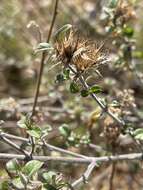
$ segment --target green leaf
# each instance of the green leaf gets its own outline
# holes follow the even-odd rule
[[[24,189],[24,185],[21,181],[20,177],[16,177],[18,178],[14,178],[12,181],[13,186],[17,189],[22,190]]]
[[[49,133],[51,130],[52,132],[52,127],[51,126],[47,124],[48,125],[44,125],[42,128],[42,130],[41,139],[46,137]]]
[[[32,129],[27,130],[27,133],[31,136],[36,138],[40,138],[42,134],[42,131],[40,127],[35,126],[33,127],[32,128]]]
[[[79,88],[77,84],[74,82],[73,81],[70,85],[70,91],[71,93],[75,93],[79,92]]]
[[[143,140],[143,134],[139,134],[135,136],[135,139],[142,140]]]
[[[18,174],[18,173],[21,169],[19,162],[15,159],[13,159],[9,161],[6,163],[6,168],[9,173],[14,174]]]
[[[133,51],[133,57],[136,58],[143,58],[143,51]]]
[[[81,90],[81,96],[83,97],[87,97],[89,94],[88,90]]]
[[[63,39],[67,33],[68,32],[71,30],[72,26],[71,24],[67,24],[65,25],[56,31],[55,36],[54,34],[54,39],[58,41]]]
[[[143,129],[141,128],[139,128],[135,130],[134,133],[135,136],[139,134],[143,134]]]
[[[117,6],[118,0],[110,0],[109,4],[110,8],[115,8]]]
[[[64,69],[63,71],[64,79],[67,80],[71,77],[69,77],[70,71],[69,69],[68,69]]]
[[[37,47],[35,48],[34,52],[36,53],[42,51],[53,50],[54,49],[51,44],[44,42],[43,43],[39,43]]]
[[[27,128],[26,121],[27,120],[26,116],[22,116],[21,118],[17,123],[17,125],[21,128]]]
[[[70,134],[71,130],[70,130],[68,125],[64,124],[63,125],[59,127],[60,134],[64,136],[64,137],[68,137]]]
[[[48,172],[43,173],[42,177],[43,175],[43,177],[46,182],[46,183],[51,184],[53,184],[53,181],[57,174],[55,173],[57,172],[50,171]]]
[[[65,79],[64,75],[60,73],[60,74],[57,75],[56,78],[55,82],[58,83],[62,83]]]
[[[52,131],[52,126],[48,124],[47,124],[45,125],[44,125],[42,129],[42,133],[47,133],[51,131]]]
[[[8,190],[8,181],[5,181],[1,182],[0,186],[0,190]]]
[[[28,162],[23,168],[23,173],[25,173],[25,175],[29,176],[27,177],[32,177],[37,171],[38,173],[38,170],[42,167],[43,163],[43,162],[36,160],[32,160]]]
[[[128,26],[124,27],[122,31],[124,36],[130,37],[129,38],[133,36],[134,32],[134,29],[132,27]]]
[[[136,129],[133,133],[133,134],[135,138],[135,139],[142,140],[143,140],[143,129],[141,128]]]
[[[47,190],[57,190],[59,189],[55,187],[52,185],[48,184],[44,184],[44,186],[46,189]]]
[[[94,86],[93,86],[89,89],[89,93],[97,93],[95,94],[102,92],[102,90],[100,86],[96,85]]]

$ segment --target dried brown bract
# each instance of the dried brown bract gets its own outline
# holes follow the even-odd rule
[[[61,40],[56,40],[55,44],[55,48],[57,52],[57,55],[60,60],[65,66],[69,64],[74,65],[78,73],[78,71],[79,71],[83,72],[88,69],[92,67],[93,67],[97,68],[100,65],[106,62],[106,57],[102,50],[103,50],[103,43],[102,45],[98,47],[90,41],[83,38],[79,36],[80,34],[72,28],[66,36]]]
[[[117,6],[115,10],[114,9],[115,22],[121,22],[119,23],[123,24],[135,18],[136,17],[134,9],[132,4],[125,0],[126,1],[122,0],[119,0]]]
[[[107,141],[107,144],[113,143],[112,144],[116,143],[121,132],[121,130],[119,126],[117,125],[112,121],[111,120],[109,117],[107,118],[106,118],[104,122],[105,122],[104,131],[104,135]]]
[[[121,132],[121,127],[116,123],[115,122],[111,117],[107,116],[104,120],[104,132],[103,132],[108,144],[116,144],[116,143]],[[121,114],[121,110],[119,108],[109,107],[110,111],[111,111],[118,116],[122,115]]]

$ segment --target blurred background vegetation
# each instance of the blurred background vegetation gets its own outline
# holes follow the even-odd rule
[[[50,24],[53,10],[53,0],[1,0],[0,3],[0,99],[0,119],[5,121],[4,128],[5,131],[10,131],[15,134],[21,134],[21,131],[15,130],[16,122],[23,113],[29,113],[32,108],[32,98],[35,93],[36,82],[39,71],[40,55],[33,55],[33,49],[39,42],[38,33],[33,27],[28,28],[30,21],[35,21],[39,28],[42,34],[42,41],[45,43]],[[125,64],[117,62],[115,64],[116,55],[120,56],[121,52],[118,45],[113,45],[114,37],[107,33],[108,24],[104,19],[104,8],[108,6],[109,0],[60,0],[58,9],[58,13],[53,32],[65,24],[69,23],[75,25],[79,29],[81,34],[87,37],[96,43],[105,42],[104,48],[107,53],[113,60],[109,64],[104,66],[100,71],[104,77],[94,75],[89,80],[90,84],[95,83],[102,85],[103,93],[99,96],[107,102],[114,102],[114,100],[118,100],[125,95],[126,90],[131,89],[131,102],[137,106],[136,115],[129,106],[127,112],[132,112],[128,116],[129,123],[135,127],[143,127],[143,123],[137,117],[143,118],[143,27],[143,0],[131,0],[129,1],[135,12],[135,18],[133,18],[127,23],[132,27],[133,33],[132,39],[135,44],[133,48],[133,53],[136,70],[132,70]],[[89,97],[83,98],[78,95],[73,95],[68,92],[69,84],[60,84],[55,83],[56,75],[61,70],[60,65],[49,71],[52,64],[48,59],[44,68],[44,74],[42,78],[42,85],[40,91],[40,96],[37,111],[37,116],[35,119],[42,126],[48,124],[55,128],[64,123],[74,128],[78,128],[75,132],[77,139],[77,146],[68,146],[71,150],[84,153],[88,155],[94,155],[94,150],[91,154],[91,149],[79,142],[79,139],[84,142],[90,133],[90,142],[106,147],[106,140],[98,134],[103,134],[103,121],[96,121],[96,116],[91,112],[98,113],[97,105]],[[143,186],[142,178],[143,174],[140,163],[135,162],[131,164],[129,163],[118,164],[117,169],[117,174],[115,178],[115,189],[122,190],[128,189],[132,190],[139,189]],[[96,184],[97,189],[105,190],[108,189],[107,179],[110,167],[106,164],[96,171],[87,188],[94,189]],[[78,177],[85,167],[79,167],[78,172],[75,166],[66,166],[64,170],[62,166],[52,165],[50,167],[59,170],[72,177]],[[67,147],[62,138],[54,138],[53,144],[63,147]],[[2,152],[9,152],[9,147],[2,144],[1,149]],[[4,172],[1,168],[0,177],[1,181],[4,177]],[[129,149],[124,151],[124,146],[121,152],[127,153],[134,150]],[[89,123],[94,122],[89,130]],[[95,151],[95,156],[100,154]]]

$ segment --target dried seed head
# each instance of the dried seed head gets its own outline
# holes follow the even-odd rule
[[[69,32],[64,38],[60,40],[56,40],[55,45],[55,50],[56,48],[58,58],[66,65],[66,64],[70,64],[75,66],[77,70],[78,71],[82,71],[82,72],[92,67],[97,67],[103,63],[104,62],[105,64],[106,57],[103,53],[102,51],[103,47],[103,43],[102,45],[98,47],[90,41],[83,38],[79,37],[79,33],[72,28],[74,27],[72,27]]]
[[[116,143],[121,132],[121,127],[116,123],[115,122],[110,116],[107,116],[104,120],[103,125],[104,123],[104,135],[106,139],[108,144],[114,144]],[[118,116],[121,115],[121,110],[119,108],[109,107],[110,111],[113,111],[111,112]]]
[[[106,139],[109,144],[112,143],[116,143],[119,136],[121,132],[120,127],[113,122],[111,122],[110,124],[109,119],[108,117],[105,121],[106,125],[104,127],[104,135]],[[108,122],[108,126],[107,124]]]
[[[127,22],[130,20],[135,18],[136,17],[134,9],[131,3],[128,2],[130,1],[127,1],[119,0],[116,8],[114,14],[116,18],[120,19],[120,21],[123,25],[126,21]]]

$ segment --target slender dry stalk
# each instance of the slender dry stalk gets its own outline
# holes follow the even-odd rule
[[[108,114],[111,118],[121,126],[124,126],[125,124],[125,122],[124,121],[120,119],[116,116],[109,110],[108,110],[107,106],[102,103],[96,95],[95,93],[91,93],[91,97],[93,98],[103,111],[104,112]],[[81,75],[80,74],[79,79],[80,81],[83,86],[87,91],[89,87],[88,85],[84,79],[85,78]],[[76,71],[70,66],[69,65],[69,69],[76,75],[77,75]]]
[[[43,71],[45,59],[47,55],[46,51],[43,51],[41,60],[40,64],[40,68],[39,77],[38,76],[36,91],[34,99],[33,107],[31,117],[35,114],[35,109],[36,107],[39,94],[40,87],[42,75],[43,75]],[[55,2],[53,16],[51,23],[51,24],[48,35],[47,40],[47,44],[50,40],[50,39],[52,32],[53,28],[56,18],[57,13],[58,5],[59,0],[55,0]]]
[[[87,156],[80,154],[67,150],[57,147],[48,143],[47,144],[45,140],[42,141],[44,142],[39,142],[38,145],[43,146],[44,146],[50,151],[54,151],[59,152],[63,154],[72,156],[82,158],[87,158],[88,160],[88,156]],[[29,139],[27,138],[25,138],[9,134],[2,132],[0,134],[1,139],[5,139],[9,140],[9,142],[11,141],[12,144],[12,141],[10,140],[13,140],[19,141],[27,143],[29,142]],[[21,150],[21,149],[18,145],[17,148],[22,153],[26,154],[23,151],[25,150]],[[14,144],[16,145],[15,142]]]
[[[41,82],[42,77],[43,73],[44,63],[47,55],[46,51],[43,51],[41,60],[40,64],[40,68],[39,75],[38,77],[36,90],[34,100],[32,111],[31,116],[32,119],[32,117],[35,113],[35,111],[36,107],[39,94]],[[51,23],[51,24],[48,35],[47,40],[47,44],[50,40],[50,39],[52,32],[54,24],[56,19],[58,4],[59,0],[55,0],[55,2],[53,16]],[[30,154],[32,159],[32,156],[34,152],[35,146],[34,140],[35,139],[31,138],[31,142],[32,148],[31,152]]]
[[[93,170],[96,166],[97,165],[96,162],[91,162],[87,168],[87,169],[81,177],[74,182],[73,182],[71,186],[74,188],[75,187],[81,184],[82,183],[86,183],[88,180]]]
[[[110,173],[109,184],[109,190],[114,190],[113,185],[113,181],[115,174],[116,163],[112,163],[111,174]]]
[[[0,135],[0,140],[7,144],[19,152],[23,154],[28,158],[29,158],[29,153],[28,152],[24,150],[19,146],[15,143],[10,140],[6,137],[1,134]]]

